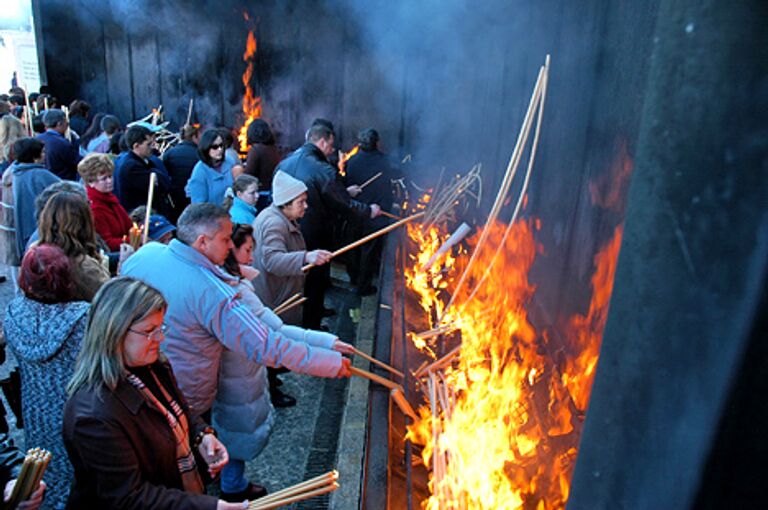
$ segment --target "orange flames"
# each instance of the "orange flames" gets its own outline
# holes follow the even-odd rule
[[[257,43],[253,28],[248,33],[245,52],[243,55],[243,60],[247,65],[246,69],[242,77],[242,81],[245,88],[245,94],[243,98],[242,107],[244,122],[239,131],[238,137],[240,152],[246,153],[248,149],[247,134],[248,127],[254,119],[260,118],[262,114],[261,98],[255,94],[251,85],[251,81],[254,71],[255,58],[257,50]],[[247,22],[249,18],[247,13],[243,13]]]
[[[339,167],[339,173],[342,177],[346,175],[346,168],[345,170],[346,163],[350,158],[359,152],[359,146],[355,145],[349,152],[345,153],[340,151],[340,155],[338,169]]]
[[[528,280],[528,273],[540,248],[533,237],[538,219],[515,222],[488,278],[469,302],[465,301],[490,264],[507,226],[501,223],[490,225],[490,235],[470,271],[468,283],[442,322],[460,330],[461,349],[453,364],[421,381],[428,403],[419,408],[420,420],[409,427],[408,438],[424,446],[421,457],[430,469],[430,498],[422,504],[427,510],[458,509],[562,509],[567,502],[571,475],[576,456],[580,429],[579,415],[586,407],[597,361],[621,236],[620,226],[612,239],[595,258],[596,271],[592,281],[594,295],[587,317],[573,317],[568,333],[568,362],[556,364],[548,335],[539,335],[527,318],[527,307],[536,289]],[[418,226],[408,225],[408,234],[419,249],[412,257],[412,267],[406,270],[407,287],[418,295],[421,307],[433,317],[442,316],[446,294],[470,257],[451,255],[425,272],[420,269],[448,236],[434,227],[423,233]],[[410,335],[420,349],[435,357],[434,351],[450,349],[437,344],[437,337],[425,339]],[[479,237],[479,232],[467,242],[474,247]]]

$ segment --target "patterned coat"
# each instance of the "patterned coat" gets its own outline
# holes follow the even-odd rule
[[[67,399],[65,388],[73,373],[76,359],[82,343],[89,304],[81,301],[58,304],[44,304],[21,296],[14,298],[8,305],[3,326],[5,338],[20,366],[22,391],[22,409],[24,421],[25,443],[28,448],[39,447],[52,451],[52,459],[44,478],[48,486],[44,508],[64,508],[73,476],[73,470],[64,447],[62,436],[62,421],[64,405]]]

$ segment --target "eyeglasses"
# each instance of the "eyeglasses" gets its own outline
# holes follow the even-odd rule
[[[214,144],[209,148],[212,150],[216,150],[221,149],[225,146],[222,144]]]
[[[145,332],[135,330],[131,328],[128,328],[128,331],[141,335],[145,336],[148,340],[156,342],[160,342],[165,336],[167,328],[167,324],[163,324],[158,327],[147,333]]]

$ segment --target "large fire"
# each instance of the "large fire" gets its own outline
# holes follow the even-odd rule
[[[536,289],[528,280],[528,272],[540,248],[533,237],[539,222],[535,220],[517,221],[510,230],[501,255],[494,261],[493,274],[502,276],[486,279],[471,301],[465,301],[489,265],[508,225],[498,223],[489,226],[490,235],[470,271],[468,282],[443,322],[457,329],[449,339],[460,340],[460,351],[453,363],[420,379],[428,403],[418,409],[420,420],[409,427],[408,438],[424,446],[421,457],[430,469],[430,498],[422,504],[427,509],[558,509],[566,507],[580,429],[578,416],[586,407],[598,357],[621,235],[621,227],[594,259],[593,298],[587,317],[573,317],[567,332],[568,362],[556,364],[548,336],[537,332],[528,320],[527,307]],[[424,233],[418,226],[408,226],[408,233],[419,251],[412,256],[413,266],[405,271],[408,288],[418,295],[421,307],[433,318],[442,316],[446,296],[469,256],[448,257],[425,272],[421,268],[448,236],[433,227]],[[425,339],[411,335],[419,348],[434,357],[439,348],[437,336]],[[479,237],[479,232],[466,243],[473,248]]]
[[[255,58],[257,51],[257,43],[253,28],[248,33],[246,44],[246,49],[243,55],[243,60],[247,65],[246,69],[242,76],[242,82],[245,88],[245,93],[242,103],[242,108],[244,120],[243,124],[239,131],[238,138],[240,152],[244,153],[248,151],[247,134],[247,130],[252,121],[261,117],[262,113],[261,97],[256,95],[251,85],[251,80],[254,73]],[[249,21],[250,19],[248,14],[244,13],[245,20]]]

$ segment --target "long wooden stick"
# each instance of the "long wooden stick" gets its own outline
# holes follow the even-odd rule
[[[401,386],[389,380],[367,371],[354,367],[350,367],[350,372],[354,375],[365,378],[382,385],[390,389],[398,389],[401,391],[403,391]]]
[[[533,140],[529,155],[529,159],[524,180],[515,208],[502,237],[490,262],[486,267],[482,277],[470,293],[464,304],[471,301],[479,290],[486,280],[500,253],[503,248],[520,211],[528,186],[537,151],[542,121],[547,88],[550,57],[548,54],[545,63],[545,71],[537,114],[536,126]]]
[[[308,298],[307,297],[303,297],[293,302],[282,308],[278,311],[275,311],[276,314],[282,314],[289,310],[290,310],[302,304],[308,300]]]
[[[362,189],[373,182],[377,179],[382,175],[382,172],[379,172],[373,176],[360,185],[358,186]]]
[[[399,389],[390,389],[390,395],[394,401],[404,414],[410,417],[414,422],[418,420],[418,416],[411,405],[406,399]]]
[[[191,98],[189,104],[187,117],[185,126],[186,125],[190,125],[192,116],[194,100],[195,99]]]
[[[32,112],[30,106],[28,94],[26,88],[23,88],[25,100],[25,112],[27,119],[27,125],[29,136],[32,137],[33,135],[32,116]]]
[[[469,271],[477,258],[482,247],[490,233],[489,225],[494,223],[502,207],[517,170],[530,130],[535,112],[540,102],[539,100],[546,70],[545,66],[541,66],[540,70],[518,138],[501,185],[483,230],[470,259],[452,293],[451,298],[444,309],[439,322],[444,318],[457,297],[461,288],[469,275]]]
[[[291,296],[285,300],[280,304],[273,309],[273,312],[277,314],[279,311],[287,305],[300,298],[301,296],[301,292],[298,292]]]
[[[255,504],[269,503],[276,500],[285,498],[300,492],[303,492],[314,489],[318,487],[336,482],[338,479],[338,471],[334,470],[323,474],[268,495],[252,503]]]
[[[334,491],[340,487],[339,483],[333,482],[332,484],[315,490],[303,493],[283,499],[263,504],[259,504],[260,500],[257,500],[248,507],[251,510],[269,510],[297,502],[326,494]]]
[[[157,178],[156,172],[152,172],[150,176],[149,186],[148,191],[148,197],[146,211],[145,216],[143,238],[142,244],[146,244],[148,239],[149,227],[155,185]]]
[[[398,376],[401,378],[404,378],[404,374],[391,366],[377,359],[372,357],[361,351],[353,347],[354,353],[365,359]]]
[[[398,220],[402,219],[402,217],[396,215],[388,212],[386,211],[381,210],[380,213],[382,215],[393,219]]]
[[[421,212],[400,220],[369,235],[337,250],[330,254],[332,258],[351,250],[374,239],[391,231],[407,223],[423,216],[425,212]],[[314,264],[308,264],[302,267],[302,271],[307,271],[316,265]]]

